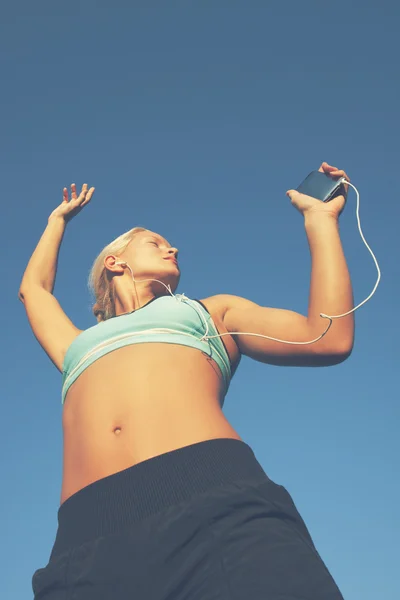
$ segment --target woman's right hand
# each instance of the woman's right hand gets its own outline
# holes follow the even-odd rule
[[[88,184],[83,184],[81,194],[77,198],[76,188],[76,184],[71,184],[71,200],[68,199],[68,192],[67,188],[63,188],[63,202],[49,215],[49,220],[53,218],[62,218],[66,223],[68,222],[81,211],[84,206],[89,203],[95,189],[94,187],[88,189]]]

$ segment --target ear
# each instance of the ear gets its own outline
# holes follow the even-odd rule
[[[107,255],[104,260],[104,267],[105,267],[107,271],[111,272],[113,274],[120,274],[124,272],[123,266],[126,266],[126,262],[125,262],[121,260],[117,257],[113,255]]]

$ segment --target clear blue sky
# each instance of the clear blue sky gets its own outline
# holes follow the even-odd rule
[[[219,293],[239,294],[262,305],[307,313],[311,261],[302,217],[284,194],[324,161],[345,170],[360,193],[361,226],[382,270],[382,280],[373,298],[357,311],[354,353],[345,363],[329,368],[279,368],[243,358],[224,404],[224,414],[254,451],[267,474],[290,491],[320,553],[347,600],[399,600],[399,397],[397,380],[399,277],[399,95],[398,2],[310,2],[286,1],[121,2],[94,1],[55,3],[47,0],[37,3],[22,1],[3,5],[0,28],[2,209],[1,213],[2,323],[2,345],[1,526],[2,596],[8,600],[31,599],[31,574],[47,563],[56,532],[62,468],[61,377],[34,338],[17,295],[21,276],[54,208],[61,202],[63,186],[88,184],[97,188],[92,202],[67,228],[60,255],[55,294],[72,321],[82,330],[95,324],[86,279],[93,260],[108,242],[138,224],[155,230],[179,247],[182,276],[178,291],[196,299]],[[352,279],[356,305],[369,295],[377,279],[376,267],[356,228],[356,193],[350,188],[347,206],[340,218],[342,239]]]

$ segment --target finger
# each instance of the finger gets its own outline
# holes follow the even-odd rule
[[[329,173],[337,170],[337,167],[329,165],[328,163],[324,162],[322,164],[323,169],[327,172]]]
[[[76,186],[74,182],[72,185],[71,183],[71,199],[73,199],[73,200],[77,198],[76,191]]]
[[[339,172],[341,176],[346,178],[347,181],[350,181],[350,179],[347,175],[345,171],[342,170]]]
[[[93,186],[88,192],[84,200],[81,205],[82,207],[87,204],[90,200],[94,192],[95,188]]]
[[[331,171],[330,170],[329,174],[334,177],[338,177],[342,175],[343,175],[344,171],[337,169],[335,169]]]
[[[345,177],[347,181],[350,181],[350,179],[347,175],[344,170],[341,170],[337,169],[337,170],[330,173],[333,177]]]
[[[318,170],[319,172],[328,173],[332,170],[335,170],[336,168],[337,167],[330,166],[328,163],[324,162],[323,162],[319,168]]]
[[[337,177],[343,177],[343,176],[347,178],[347,177],[346,173],[342,170],[338,169],[335,167],[330,167],[328,164],[329,169],[325,167],[325,171],[331,176],[336,178]]]
[[[332,173],[331,172],[331,176],[335,178],[338,177],[346,177],[344,178],[348,181],[350,181],[349,177],[347,175],[344,171],[345,170],[338,170]],[[348,185],[344,183],[342,185],[344,189],[345,195],[346,197],[348,193],[348,191],[349,185]]]
[[[63,202],[68,202],[68,191],[66,187],[64,187],[63,190]]]
[[[344,176],[346,180],[350,182],[350,179],[344,171],[343,170],[339,172],[343,178]],[[345,192],[346,197],[348,192],[349,186],[349,185],[345,183],[341,184],[343,185]]]
[[[78,200],[79,204],[80,203],[84,200],[87,193],[87,187],[88,187],[86,183],[84,184],[83,184],[81,192],[77,200]]]

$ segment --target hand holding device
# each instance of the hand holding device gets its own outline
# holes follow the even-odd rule
[[[345,172],[323,162],[318,171],[312,171],[297,188],[296,190],[288,190],[287,194],[290,198],[294,206],[304,215],[306,211],[327,213],[338,218],[345,206],[348,187],[349,178]]]

